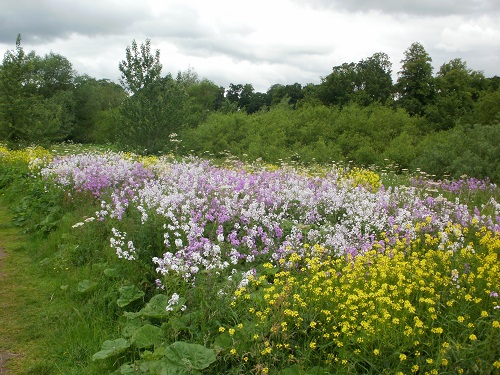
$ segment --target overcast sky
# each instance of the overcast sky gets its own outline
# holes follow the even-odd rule
[[[33,50],[40,56],[53,51],[67,57],[78,73],[118,81],[120,74],[117,64],[125,58],[125,49],[135,39],[139,44],[150,38],[153,50],[160,49],[164,75],[193,68],[199,75],[227,88],[230,83],[251,83],[257,91],[265,92],[272,84],[317,83],[331,72],[332,67],[347,62],[357,62],[378,52],[387,52],[392,63],[395,79],[405,50],[414,42],[421,42],[432,58],[435,71],[445,62],[458,57],[466,61],[469,68],[483,71],[488,78],[500,73],[500,0],[216,0],[0,0],[0,51],[13,50],[18,32],[22,35],[22,45],[26,52]]]

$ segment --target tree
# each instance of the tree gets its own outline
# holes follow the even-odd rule
[[[95,142],[97,143],[114,141],[115,135],[114,127],[110,127],[112,114],[116,114],[116,110],[127,97],[127,94],[121,86],[106,79],[98,80],[86,75],[75,77],[74,97],[75,99],[75,126],[70,138],[77,142]]]
[[[357,65],[358,82],[359,86],[357,92],[360,97],[355,100],[362,105],[368,105],[374,102],[378,102],[385,104],[392,98],[393,86],[391,74],[392,74],[392,65],[387,54],[379,52],[372,55],[372,56],[362,60]]]
[[[327,77],[323,78],[321,83],[318,88],[317,93],[318,97],[323,104],[328,105],[333,105],[341,107],[349,103],[353,98],[354,93],[359,85],[358,82],[358,76],[355,63],[343,63],[342,65],[333,67],[332,72]]]
[[[266,93],[255,92],[254,88],[252,84],[234,84],[230,83],[229,88],[226,93],[226,100],[230,103],[236,103],[238,109],[244,110],[249,114],[255,113],[263,107],[270,104],[269,97]]]
[[[293,83],[295,84],[289,85],[275,84],[270,87],[267,92],[268,100],[270,103],[270,105],[275,105],[280,103],[283,99],[288,98],[288,104],[292,105],[294,109],[298,101],[304,99],[304,93],[302,89],[302,85],[298,83]]]
[[[149,84],[153,83],[160,79],[161,77],[162,66],[160,62],[160,51],[156,50],[154,56],[151,52],[151,41],[147,38],[145,42],[138,47],[135,40],[132,41],[132,46],[127,46],[126,51],[126,60],[121,61],[119,64],[119,69],[121,73],[120,83],[129,94],[134,94]]]
[[[151,51],[151,43],[148,38],[139,48],[134,40],[131,47],[126,47],[126,59],[119,64],[119,68],[122,74],[120,81],[123,87],[130,95],[122,104],[120,108],[121,122],[117,130],[117,139],[122,145],[136,148],[139,152],[154,153],[168,149],[170,135],[178,131],[184,125],[185,117],[184,109],[186,97],[184,87],[172,78],[170,74],[161,79],[160,51],[156,50],[154,56]]]
[[[425,50],[422,44],[415,42],[404,52],[404,58],[401,62],[402,66],[396,86],[396,90],[398,94],[398,105],[406,110],[411,115],[424,115],[426,106],[432,103],[434,99],[434,80],[432,75],[433,69],[431,64],[432,60],[428,53]]]
[[[316,94],[323,104],[328,105],[334,105],[342,107],[352,102],[354,102],[362,106],[367,106],[375,102],[385,103],[392,98],[392,82],[391,73],[392,65],[386,53],[375,53],[375,54],[356,63],[345,63],[339,66],[333,67],[332,73],[323,79],[317,90]]]
[[[74,81],[76,74],[70,61],[62,55],[51,52],[42,58],[38,58],[36,63],[37,89],[38,93],[47,98],[51,97],[60,91],[64,91],[71,90],[74,86]]]
[[[185,93],[169,73],[167,76],[148,84],[142,89],[132,96],[126,99],[120,109],[122,120],[121,126],[118,129],[118,140],[122,145],[132,146],[140,151],[147,153],[155,153],[161,151],[165,151],[169,149],[170,135],[178,131],[183,126],[185,113],[184,108],[186,98]]]
[[[427,113],[428,118],[436,130],[444,130],[449,129],[455,125],[462,118],[472,112],[475,103],[479,97],[479,93],[486,84],[485,79],[482,73],[469,69],[463,60],[456,58],[442,65],[435,78],[435,100],[433,104],[428,106]]]
[[[50,80],[41,73],[47,65],[46,60],[36,56],[35,52],[25,53],[21,45],[21,35],[17,35],[15,51],[6,51],[0,71],[0,132],[3,138],[8,141],[11,145],[35,142],[39,143],[64,140],[72,129],[72,103],[70,91],[54,90],[44,96],[43,89],[52,85],[57,87],[58,81],[57,76]]]

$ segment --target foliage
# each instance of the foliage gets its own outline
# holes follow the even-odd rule
[[[433,102],[435,93],[434,81],[432,75],[433,68],[431,64],[432,59],[421,43],[415,42],[405,51],[401,70],[398,74],[398,79],[396,85],[396,90],[398,94],[397,105],[405,109],[411,115],[423,115],[425,112],[425,107],[429,104]]]
[[[458,126],[447,131],[430,134],[424,138],[418,147],[420,151],[412,163],[414,168],[419,165],[428,173],[441,177],[447,175],[456,178],[466,175],[482,179],[489,178],[493,181],[500,181],[500,168],[497,161],[499,157],[500,125],[497,123],[489,125]]]
[[[72,103],[71,94],[63,90],[71,79],[72,75],[71,64],[65,59],[58,55],[52,54],[41,59],[32,52],[26,54],[21,45],[21,35],[17,36],[15,51],[6,51],[0,71],[0,136],[12,145],[21,144],[25,145],[35,142],[39,143],[62,140],[70,133],[73,124],[71,115]],[[53,91],[60,85],[61,90]],[[59,71],[59,75],[54,73]]]
[[[479,93],[484,86],[484,77],[482,73],[473,71],[467,68],[467,64],[460,59],[455,59],[442,65],[435,79],[435,83],[436,95],[434,103],[426,108],[426,116],[433,125],[434,129],[441,130],[451,129],[460,119],[465,118],[468,114],[472,112],[475,102],[479,96]]]
[[[132,147],[138,151],[150,153],[155,153],[168,150],[170,135],[180,129],[184,122],[184,110],[185,98],[184,93],[170,75],[167,76],[155,82],[150,84],[125,100],[120,108],[120,122],[117,131],[117,135],[118,143],[126,147]]]
[[[376,102],[387,103],[392,98],[392,82],[391,73],[392,65],[389,60],[388,56],[384,53],[375,53],[375,54],[357,63],[345,63],[339,66],[333,67],[333,72],[323,79],[316,92],[316,94],[323,104],[328,105],[344,106],[350,103],[356,103],[360,105],[369,105]]]
[[[335,161],[345,161],[352,160],[359,164],[372,164],[382,161],[386,150],[404,129],[412,129],[418,126],[419,120],[411,118],[402,110],[394,110],[379,104],[363,107],[351,104],[340,110],[319,105],[315,106],[305,105],[292,109],[286,102],[260,112],[248,117],[240,112],[226,114],[220,113],[211,115],[198,128],[182,132],[181,136],[187,149],[200,153],[207,151],[216,155],[222,151],[227,151],[241,158],[247,156],[254,160],[258,158],[274,163],[292,157],[297,161],[308,163],[315,162],[327,163]]]
[[[103,144],[115,141],[116,129],[116,123],[118,118],[117,109],[127,97],[125,91],[118,85],[107,80],[97,80],[88,76],[80,76],[75,79],[74,95],[75,101],[75,126],[71,134],[71,139],[76,142],[93,142]]]
[[[161,75],[162,66],[160,62],[160,51],[156,50],[154,56],[151,51],[151,41],[147,38],[145,42],[138,47],[135,40],[132,41],[132,46],[127,46],[126,51],[126,60],[122,60],[119,64],[119,69],[121,73],[120,83],[129,94],[135,94],[144,88],[160,79]]]

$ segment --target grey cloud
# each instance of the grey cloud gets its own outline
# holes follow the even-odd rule
[[[307,3],[313,7],[348,11],[349,12],[358,12],[379,11],[384,13],[426,16],[460,15],[498,13],[500,12],[500,1],[496,0],[398,0],[386,0],[382,1],[364,0],[308,0]],[[305,4],[300,0],[293,0],[298,3]]]
[[[309,46],[289,44],[291,45],[271,43],[266,45],[242,37],[236,34],[225,34],[224,36],[214,37],[214,35],[205,36],[198,38],[186,39],[178,38],[170,40],[183,54],[200,57],[226,56],[237,62],[242,61],[246,61],[254,63],[266,63],[270,64],[293,63],[295,60],[306,57],[311,58],[319,56],[326,56],[330,52],[327,45],[310,42]]]
[[[146,18],[150,15],[147,7],[141,6],[141,3],[133,0],[119,0],[96,2],[78,2],[59,0],[3,0],[0,4],[0,42],[13,44],[17,34],[21,33],[24,41],[34,44],[44,43],[59,38],[65,38],[73,34],[79,34],[87,36],[93,36],[101,34],[112,34],[119,35],[125,33],[135,22]]]

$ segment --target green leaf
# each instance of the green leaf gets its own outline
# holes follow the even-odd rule
[[[168,370],[180,374],[189,374],[193,372],[193,370],[201,370],[206,368],[217,359],[214,350],[210,349],[198,344],[193,344],[179,341],[172,344],[166,348],[165,355],[163,362]]]
[[[130,342],[124,338],[120,338],[115,340],[106,340],[102,345],[101,351],[98,352],[93,355],[92,358],[93,361],[100,360],[112,357],[124,352],[130,347]]]
[[[80,282],[79,283],[77,289],[79,293],[86,293],[91,291],[97,287],[98,283],[94,282],[92,282],[89,280],[84,280]]]
[[[215,348],[220,348],[224,350],[229,349],[232,345],[232,341],[231,337],[228,332],[224,332],[216,337],[214,343]]]
[[[123,337],[128,338],[132,337],[135,332],[142,326],[142,321],[139,319],[133,319],[129,321],[128,321],[126,325],[123,328],[121,333]]]
[[[141,327],[132,334],[131,342],[138,348],[147,348],[161,343],[163,337],[163,333],[161,328],[148,324]]]
[[[159,294],[152,297],[150,301],[146,305],[146,306],[137,313],[125,312],[124,315],[129,318],[132,319],[140,317],[147,318],[154,318],[159,319],[166,318],[167,314],[166,307],[167,307],[169,298],[165,295]]]
[[[117,269],[113,268],[108,268],[103,271],[103,272],[107,277],[112,278],[119,278],[120,276],[119,271]]]
[[[283,369],[281,372],[282,375],[304,375],[304,371],[297,365],[293,365],[293,366]]]
[[[120,296],[120,297],[117,301],[117,305],[120,307],[124,307],[131,303],[132,302],[143,297],[144,296],[144,292],[142,291],[134,285],[130,285],[132,286],[124,286],[119,288]]]

